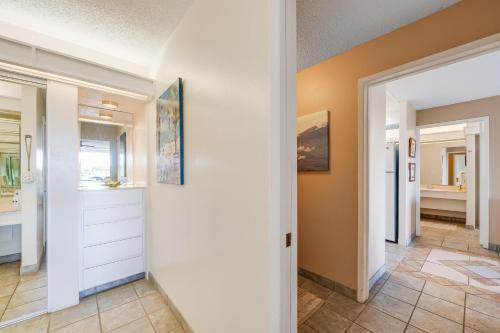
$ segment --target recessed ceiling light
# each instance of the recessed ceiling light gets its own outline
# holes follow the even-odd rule
[[[105,107],[108,108],[113,109],[117,109],[118,105],[118,103],[113,101],[107,100],[102,100],[101,104]]]

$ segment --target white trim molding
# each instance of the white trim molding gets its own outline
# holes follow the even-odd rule
[[[15,41],[8,40],[0,37],[0,70],[33,76],[33,77],[101,90],[106,92],[115,93],[133,98],[145,100],[150,96],[155,96],[155,84],[153,80],[100,65],[79,59],[60,54]]]
[[[367,94],[369,87],[415,74],[475,57],[485,54],[500,50],[500,33],[464,45],[417,60],[358,80],[358,257],[357,300],[361,302],[367,301],[369,294],[368,263],[368,228],[369,224],[368,205],[369,201],[368,192],[369,177],[368,176],[369,155],[368,128],[368,105]],[[481,206],[482,210],[486,207]],[[481,163],[482,166],[487,163]],[[484,234],[481,239],[484,240]]]
[[[270,114],[269,137],[270,144],[269,157],[270,182],[269,189],[269,242],[270,246],[269,261],[269,332],[290,333],[297,333],[297,189],[296,148],[296,0],[281,0],[271,2],[269,21],[271,33],[269,41],[270,51]],[[290,247],[286,247],[286,236],[289,232],[291,236]]]

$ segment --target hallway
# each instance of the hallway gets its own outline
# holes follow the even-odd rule
[[[485,333],[500,332],[500,258],[498,253],[481,248],[478,242],[478,230],[473,231],[465,229],[462,225],[454,223],[422,221],[421,227],[422,233],[409,248],[386,242],[386,273],[372,289],[367,304],[361,304],[319,285],[312,281],[299,276],[299,299],[298,303],[299,333],[322,332],[429,332],[480,332]]]
[[[131,283],[82,299],[79,305],[47,315],[40,316],[17,325],[6,328],[0,329],[0,333],[38,333],[47,332],[96,333],[106,332],[121,333],[184,333],[184,331],[172,312],[159,293],[148,280],[144,279]]]

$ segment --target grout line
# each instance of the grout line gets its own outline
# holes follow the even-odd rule
[[[466,329],[465,322],[465,315],[466,311],[467,297],[467,293],[465,293],[464,304],[463,322],[463,333],[465,333],[465,327]]]
[[[425,280],[424,285],[414,306],[411,315],[409,317],[407,324],[406,322],[405,331],[406,331],[408,327],[409,326],[414,313],[417,307],[418,303],[420,299],[426,284],[427,284],[427,280]]]
[[[306,326],[315,332],[320,333],[318,331],[309,325],[308,326],[305,322],[303,325],[304,326]]]
[[[139,295],[135,286],[132,281],[132,287],[137,296],[139,303],[145,314],[145,316],[148,322],[156,333],[156,330],[151,320],[149,315],[144,307],[144,305],[142,304],[140,295]]]
[[[19,285],[20,281],[20,279],[16,284],[16,286],[10,296],[9,300],[6,305],[5,309],[2,312],[2,316],[0,316],[0,321],[4,321],[2,320],[5,314],[9,308],[9,306],[12,301],[12,299]]]
[[[101,312],[98,301],[97,297],[97,293],[95,296],[96,305],[97,309],[97,313],[99,325],[100,332],[104,332],[102,327]]]

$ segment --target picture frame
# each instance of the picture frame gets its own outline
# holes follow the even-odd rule
[[[409,163],[409,182],[415,182],[416,174],[416,163]]]
[[[330,156],[329,152],[330,130],[330,114],[329,110],[324,110],[297,117],[297,172],[324,172],[330,170]]]
[[[416,157],[416,140],[414,138],[410,137],[409,142],[409,152],[408,150],[409,157],[414,158]]]
[[[182,78],[177,78],[157,100],[156,128],[157,138],[156,136],[157,150],[157,168],[156,179],[158,183],[172,184],[177,185],[184,185],[184,154],[183,95],[183,83]]]

